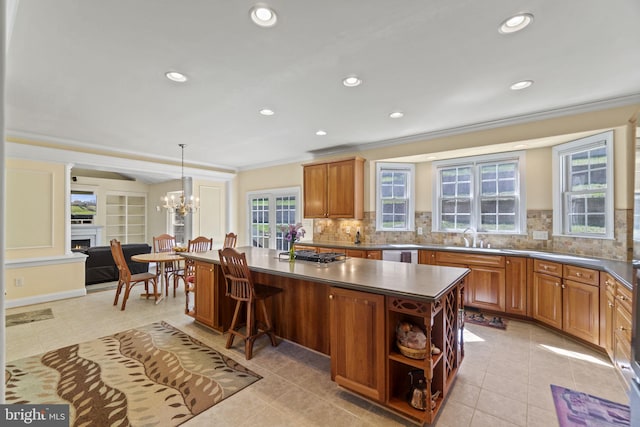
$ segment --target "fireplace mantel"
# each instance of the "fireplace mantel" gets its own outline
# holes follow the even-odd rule
[[[71,224],[71,248],[73,249],[75,246],[74,241],[81,240],[89,240],[90,243],[89,246],[96,246],[102,244],[102,226],[98,226],[91,224]]]

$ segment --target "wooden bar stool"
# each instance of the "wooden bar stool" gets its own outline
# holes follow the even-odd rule
[[[245,356],[247,360],[251,359],[254,342],[260,335],[269,335],[272,346],[277,346],[276,338],[265,303],[266,299],[282,291],[278,288],[256,284],[254,284],[244,253],[240,253],[233,248],[225,248],[218,251],[222,270],[226,284],[226,295],[236,300],[236,306],[230,327],[228,331],[229,335],[225,348],[231,348],[236,335],[245,341]],[[247,306],[245,324],[239,323],[239,314],[243,304]],[[261,311],[263,322],[257,320],[256,307]],[[247,333],[242,333],[240,329],[244,324]]]

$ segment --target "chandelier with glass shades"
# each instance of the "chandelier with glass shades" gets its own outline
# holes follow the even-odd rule
[[[184,178],[184,148],[187,144],[177,144],[182,148],[181,175],[182,191],[178,201],[174,196],[169,197],[165,196],[163,208],[164,208],[171,212],[176,212],[183,217],[189,213],[193,213],[197,211],[199,207],[199,200],[191,195],[189,201],[187,202],[185,197]]]

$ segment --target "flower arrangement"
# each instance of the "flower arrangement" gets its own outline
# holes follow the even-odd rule
[[[300,222],[296,224],[283,225],[281,229],[284,235],[284,239],[290,242],[289,257],[290,261],[293,261],[295,258],[294,246],[295,242],[305,235],[305,230]]]

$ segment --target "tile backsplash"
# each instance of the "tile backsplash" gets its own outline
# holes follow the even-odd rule
[[[613,240],[605,239],[561,237],[553,236],[552,210],[531,210],[527,212],[527,235],[507,235],[478,233],[478,241],[482,240],[493,248],[504,248],[524,250],[536,250],[587,256],[623,261],[632,260],[632,236],[633,210],[615,210],[615,228]],[[421,226],[424,234],[419,236],[416,232],[378,232],[375,228],[375,212],[366,212],[364,220],[340,220],[318,219],[314,220],[314,240],[321,242],[354,242],[357,227],[361,232],[361,241],[366,244],[407,243],[465,246],[461,233],[432,232],[432,212],[415,212],[416,231]],[[547,232],[548,240],[533,240],[533,231]]]

